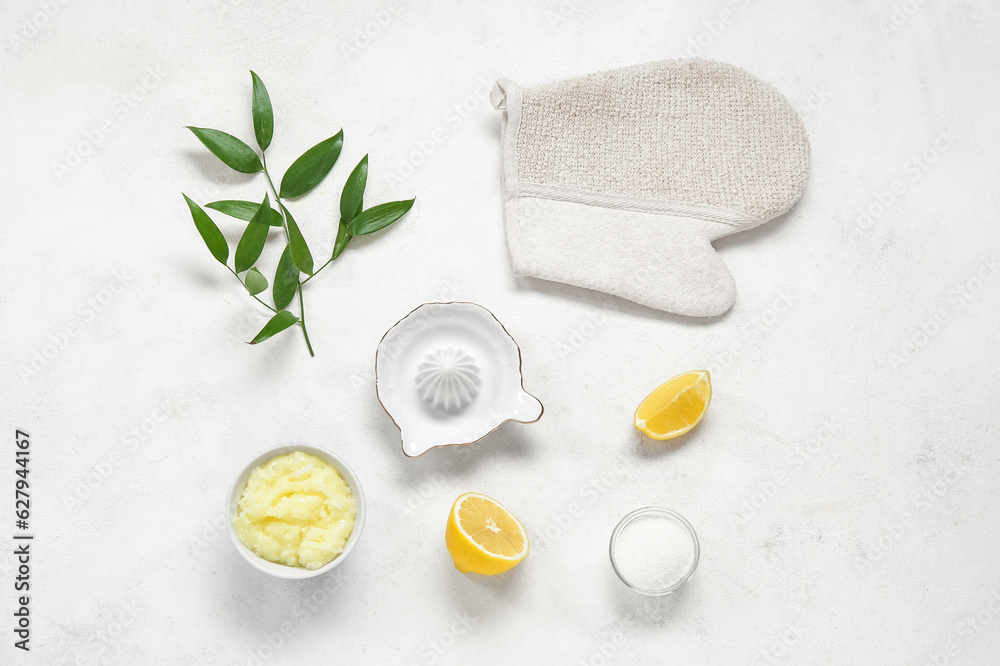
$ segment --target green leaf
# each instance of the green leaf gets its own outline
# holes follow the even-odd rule
[[[292,258],[295,264],[301,271],[311,275],[313,272],[313,259],[303,236],[291,214],[286,207],[282,204],[282,208],[286,218],[289,237],[289,244]]]
[[[266,340],[297,323],[300,319],[292,313],[286,310],[281,310],[274,315],[265,325],[249,344],[257,344]]]
[[[336,260],[348,245],[352,237],[348,231],[348,225],[342,218],[339,224],[338,232],[334,247],[331,261]]]
[[[215,258],[221,263],[225,265],[228,259],[229,251],[226,239],[207,213],[186,195],[183,195],[188,206],[195,224],[202,238]]]
[[[258,269],[254,267],[248,270],[244,279],[244,285],[251,295],[256,295],[267,289],[268,285],[267,279],[260,273]]]
[[[239,139],[227,133],[212,129],[187,126],[195,135],[210,151],[227,165],[238,172],[250,174],[262,171],[262,164],[256,152],[248,145]]]
[[[248,224],[239,242],[235,255],[235,269],[238,274],[252,267],[260,256],[266,241],[269,227],[268,223],[270,207],[268,194],[266,193],[263,203]]]
[[[252,220],[260,206],[260,203],[238,200],[222,200],[206,204],[206,207],[216,210],[230,216],[243,220],[248,221]],[[272,208],[269,224],[272,226],[279,227],[283,226],[283,222],[281,214]]]
[[[366,154],[352,172],[346,182],[341,196],[340,207],[342,219],[349,223],[354,217],[362,211],[363,203],[363,196],[366,186],[368,171],[368,155]]]
[[[348,231],[353,236],[370,234],[392,224],[410,210],[416,198],[409,200],[390,202],[378,205],[363,211],[350,221]]]
[[[269,96],[265,86],[261,79],[251,70],[253,87],[252,102],[252,113],[255,136],[258,144],[262,151],[267,149],[272,139],[274,124],[273,112]]]
[[[280,310],[286,307],[292,300],[298,286],[299,271],[292,258],[290,245],[286,245],[279,261],[275,275],[272,292],[273,298],[276,308]]]
[[[294,197],[301,196],[315,187],[330,171],[339,157],[343,143],[343,130],[334,136],[321,142],[308,150],[291,165],[282,178],[280,189],[280,197]]]

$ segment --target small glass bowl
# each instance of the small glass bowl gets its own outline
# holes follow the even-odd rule
[[[672,593],[682,587],[690,578],[697,568],[700,556],[700,544],[696,533],[693,527],[685,518],[675,511],[666,508],[654,506],[648,506],[634,510],[622,518],[611,535],[609,551],[612,566],[617,576],[625,585],[639,593],[648,596],[660,596]],[[690,568],[679,580],[669,587],[658,589],[646,589],[628,580],[619,568],[616,558],[616,543],[620,535],[635,521],[650,516],[668,517],[683,527],[689,536],[694,555]]]

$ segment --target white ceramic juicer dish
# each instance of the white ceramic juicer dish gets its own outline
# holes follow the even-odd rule
[[[539,420],[543,411],[542,403],[522,388],[520,349],[492,312],[474,303],[424,303],[390,328],[380,343],[376,355],[376,387],[379,400],[401,432],[403,453],[410,457],[418,456],[435,447],[471,444],[481,439],[507,421],[529,423]]]

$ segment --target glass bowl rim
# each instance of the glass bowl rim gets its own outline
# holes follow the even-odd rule
[[[628,587],[641,594],[649,596],[660,596],[672,593],[683,586],[691,578],[698,566],[700,558],[700,544],[695,529],[687,519],[679,513],[669,508],[652,505],[636,508],[624,516],[618,523],[612,533],[609,546],[609,554],[613,570],[619,579]],[[636,520],[654,514],[666,515],[674,519],[684,527],[690,536],[694,551],[693,561],[688,571],[674,584],[666,588],[652,590],[639,587],[628,580],[619,569],[615,557],[615,547],[618,537],[625,528]]]

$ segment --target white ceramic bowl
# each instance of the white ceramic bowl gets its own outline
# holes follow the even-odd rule
[[[542,403],[523,388],[520,349],[510,334],[489,310],[475,303],[451,302],[447,303],[425,303],[414,310],[388,330],[379,344],[376,354],[376,390],[379,401],[401,432],[402,449],[406,456],[416,457],[435,447],[468,445],[479,441],[508,421],[531,423],[539,420],[543,412]]]
[[[365,522],[366,510],[365,496],[359,480],[352,468],[338,456],[325,449],[308,444],[295,442],[280,445],[264,451],[246,464],[231,485],[227,499],[227,525],[232,542],[243,558],[260,571],[276,577],[290,579],[304,579],[321,575],[341,564],[355,547],[361,536]],[[255,554],[239,540],[232,523],[242,493],[253,470],[273,458],[296,451],[300,451],[319,457],[334,467],[341,475],[352,491],[356,504],[356,513],[354,527],[346,542],[343,552],[321,568],[312,570],[301,567],[292,567],[268,561]]]

